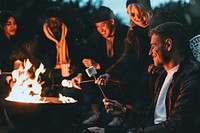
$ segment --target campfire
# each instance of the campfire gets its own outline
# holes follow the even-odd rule
[[[42,85],[43,83],[44,85],[45,81],[40,81],[40,74],[42,74],[46,71],[43,64],[40,64],[39,68],[36,69],[31,62],[27,59],[22,64],[18,69],[13,71],[12,74],[14,84],[11,89],[11,91],[9,95],[5,100],[17,102],[34,103],[73,103],[77,102],[77,101],[70,97],[66,97],[59,94],[59,97],[41,97]]]

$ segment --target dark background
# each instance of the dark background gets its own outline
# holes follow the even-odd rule
[[[102,0],[98,0],[98,2],[92,4],[92,0],[88,0],[85,6],[80,6],[81,0],[72,1],[66,2],[63,0],[51,1],[53,0],[0,0],[0,10],[9,10],[13,11],[17,18],[18,28],[18,35],[22,37],[24,41],[27,41],[36,37],[37,37],[38,33],[42,30],[42,26],[44,21],[44,13],[47,7],[52,6],[58,6],[62,8],[63,14],[63,21],[67,24],[68,28],[74,35],[78,43],[83,46],[87,43],[88,38],[94,29],[94,25],[92,22],[93,13],[98,7],[102,5]],[[159,5],[159,6],[154,8],[154,10],[160,8],[163,10],[171,11],[178,16],[183,24],[188,28],[189,32],[189,36],[190,38],[200,33],[200,0],[192,0],[189,4],[181,0],[177,2],[171,1],[167,3]],[[123,22],[120,19],[119,22]]]

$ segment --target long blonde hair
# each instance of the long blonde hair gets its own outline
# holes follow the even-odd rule
[[[127,13],[130,14],[131,13],[133,9],[137,10],[137,14],[133,13],[136,15],[140,17],[142,22],[145,28],[146,27],[148,26],[150,22],[151,14],[152,14],[151,11],[147,11],[143,9],[141,5],[133,3],[131,4],[129,4],[127,8]],[[130,17],[130,26],[132,27],[136,25],[131,19]]]

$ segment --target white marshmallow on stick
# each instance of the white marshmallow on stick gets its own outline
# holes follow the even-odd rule
[[[72,88],[73,86],[72,81],[71,80],[63,79],[61,83],[62,86],[65,87]],[[79,82],[82,83],[80,84],[85,83],[94,82],[96,80],[86,80],[84,81]],[[61,86],[59,85],[53,85],[56,86]]]
[[[91,77],[92,77],[97,74],[97,73],[96,69],[92,66],[90,67],[85,70],[88,76]]]

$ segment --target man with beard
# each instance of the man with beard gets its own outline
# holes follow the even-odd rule
[[[43,25],[43,31],[38,38],[37,43],[38,43],[37,50],[38,59],[43,63],[45,68],[47,68],[47,71],[44,77],[46,82],[46,84],[60,84],[64,78],[70,79],[75,75],[77,75],[80,67],[82,63],[81,62],[81,54],[79,45],[76,44],[74,40],[75,37],[70,35],[68,27],[67,27],[62,20],[62,13],[60,8],[58,7],[48,7],[45,13],[45,21]],[[46,90],[48,91],[44,91],[44,95],[51,95],[55,96],[58,94],[57,90],[59,89],[48,90],[49,88]],[[63,76],[61,72],[61,68],[63,64],[68,64],[67,68],[69,73],[68,75]],[[76,89],[69,89],[67,93],[71,90],[76,91],[80,91]],[[69,96],[72,94],[65,94]]]

